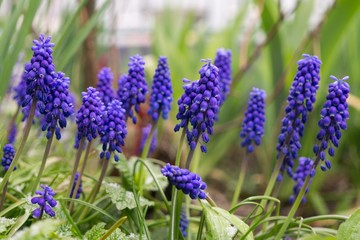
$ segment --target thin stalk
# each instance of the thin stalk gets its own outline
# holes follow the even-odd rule
[[[299,193],[296,198],[294,203],[288,214],[287,218],[286,218],[284,223],[276,236],[275,240],[280,240],[286,231],[296,212],[302,201],[302,199],[306,192],[307,187],[308,188],[311,178],[312,178],[310,173],[306,178],[302,187]],[[318,152],[316,159],[314,162],[313,166],[311,171],[316,170],[318,163],[319,165],[320,157],[320,153],[322,150],[321,148]]]
[[[125,216],[121,218],[116,222],[112,225],[112,226],[100,239],[100,240],[104,240],[108,238],[115,230],[127,220],[127,217]]]
[[[156,121],[151,127],[150,133],[149,134],[147,138],[142,152],[141,157],[143,159],[147,158],[151,144],[155,131],[156,130],[158,121]],[[139,194],[142,195],[143,193],[143,187],[146,177],[146,173],[144,173],[144,166],[142,163],[140,166],[138,178],[138,184]]]
[[[98,181],[94,189],[94,193],[91,197],[89,203],[93,203],[95,199],[97,194],[99,191],[101,187],[101,185],[105,177],[108,166],[110,160],[108,160],[104,158],[100,159],[103,161],[102,170]],[[110,157],[111,159],[112,155],[112,153]]]
[[[15,123],[17,117],[20,111],[20,107],[18,104],[17,109],[15,113],[11,119],[8,127],[8,131],[7,134],[6,139],[8,142],[9,137],[11,133],[12,128]]]
[[[1,196],[0,205],[0,213],[2,210],[5,202],[7,189],[8,185],[8,181],[7,181],[4,188]]]
[[[75,197],[77,192],[79,188],[83,173],[86,165],[90,150],[91,150],[92,146],[92,141],[90,141],[87,146],[84,158],[79,174],[79,176],[74,189],[73,194],[68,197],[72,198]],[[73,208],[74,204],[74,202],[71,202],[69,208],[69,212],[71,212]],[[76,176],[76,173],[75,174]]]
[[[66,196],[70,196],[71,191],[73,183],[74,183],[75,175],[77,171],[78,166],[79,164],[83,149],[85,142],[85,137],[82,137],[80,141],[79,146],[77,151],[74,165],[73,169],[69,186],[68,191]]]
[[[180,166],[181,161],[181,157],[183,145],[184,141],[187,128],[187,126],[183,128],[179,143],[178,149],[177,150],[175,164],[176,166]]]
[[[202,235],[203,229],[205,222],[205,216],[204,212],[202,212],[199,225],[197,237],[197,238],[195,239],[200,240],[202,239]]]
[[[194,150],[190,150],[188,154],[188,156],[186,162],[186,168],[189,169],[191,162],[191,161],[193,158],[196,148]],[[199,141],[200,135],[200,133],[197,137],[196,142],[195,140],[196,145],[196,147]]]
[[[54,129],[51,130],[51,135],[49,139],[47,141],[46,147],[44,153],[41,165],[39,171],[35,180],[33,183],[31,190],[31,193],[34,193],[40,181],[42,173],[43,173],[50,150],[54,134]]]
[[[30,112],[23,131],[24,133],[20,143],[20,145],[17,151],[16,152],[13,160],[1,183],[0,187],[0,191],[3,191],[7,182],[8,181],[11,174],[18,161],[24,147],[27,139],[29,135],[32,124],[33,119],[35,114],[36,104],[36,100],[33,98],[30,110]]]
[[[236,204],[240,195],[242,187],[246,173],[246,172],[248,165],[248,153],[246,152],[244,156],[244,158],[241,164],[241,168],[239,174],[239,176],[235,191],[233,197],[231,205],[231,208],[233,208]]]

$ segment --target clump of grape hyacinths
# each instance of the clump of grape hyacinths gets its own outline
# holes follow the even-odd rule
[[[249,95],[250,95],[250,99],[249,99],[247,108],[245,113],[245,117],[242,124],[242,129],[239,136],[243,139],[241,143],[241,147],[246,147],[248,153],[252,153],[254,149],[254,145],[259,146],[261,143],[261,139],[264,135],[265,113],[265,100],[266,94],[264,90],[256,88],[253,88]]]
[[[221,98],[220,105],[222,105],[230,91],[230,88],[232,80],[231,55],[231,51],[226,49],[218,49],[216,53],[216,58],[215,56],[214,64],[219,70],[219,89],[221,94]]]
[[[281,172],[278,177],[278,181],[282,179],[283,172],[286,171],[291,178],[294,164],[294,159],[297,159],[298,155],[298,150],[301,148],[300,139],[303,135],[304,129],[304,125],[306,122],[308,117],[308,113],[312,111],[314,102],[316,101],[316,93],[319,87],[320,75],[320,69],[321,61],[315,56],[311,56],[307,54],[303,54],[303,59],[298,61],[298,69],[291,87],[289,93],[287,100],[288,104],[285,109],[286,114],[282,121],[281,133],[278,138],[278,143],[276,148],[278,152],[278,159],[282,154],[284,158],[281,168]]]
[[[100,99],[101,99],[105,106],[107,106],[114,98],[114,94],[112,86],[113,78],[113,74],[110,68],[106,67],[104,67],[99,71],[98,76],[97,91],[98,89]]]
[[[47,139],[51,138],[54,131],[56,139],[60,140],[61,137],[60,128],[65,128],[67,125],[67,118],[73,114],[75,110],[73,105],[73,101],[69,93],[69,88],[70,80],[67,76],[66,78],[64,73],[58,72],[55,77],[50,92],[48,96],[46,106],[41,102],[38,106],[41,114],[45,115],[45,116],[42,122],[42,130],[44,131],[48,130],[46,135]]]
[[[72,198],[74,193],[75,188],[78,180],[79,182],[80,180],[79,187],[76,193],[75,198],[76,199],[80,198],[80,196],[83,190],[82,189],[82,180],[80,179],[79,178],[80,175],[79,172],[76,172],[73,185],[72,186],[71,192],[70,194],[70,198]]]
[[[168,180],[171,185],[175,186],[178,190],[182,190],[184,194],[188,195],[193,199],[205,199],[207,194],[203,191],[207,188],[207,185],[201,180],[200,176],[196,174],[191,172],[187,169],[180,168],[177,166],[170,165],[169,163],[163,167],[161,171],[164,176],[167,177]]]
[[[323,171],[331,168],[331,163],[326,157],[326,149],[329,156],[333,157],[335,153],[335,148],[339,147],[339,141],[342,135],[340,130],[345,130],[347,127],[346,122],[349,117],[348,105],[347,100],[350,90],[349,83],[345,82],[349,77],[347,76],[342,79],[338,79],[333,76],[329,77],[335,81],[329,85],[328,90],[328,94],[326,98],[327,99],[321,111],[321,118],[318,123],[320,130],[317,135],[318,144],[315,144],[313,151],[321,160],[321,161],[325,163],[320,166]]]
[[[47,101],[47,96],[50,92],[50,90],[53,80],[54,75],[56,75],[55,68],[53,63],[52,54],[54,45],[51,41],[51,36],[45,37],[42,33],[38,40],[33,41],[34,45],[32,48],[33,52],[33,56],[30,62],[25,65],[25,75],[24,77],[26,81],[26,95],[22,103],[22,106],[25,107],[31,103],[29,102],[33,99],[38,102],[43,102],[45,105]]]
[[[130,57],[129,68],[127,77],[123,81],[119,87],[118,96],[126,113],[132,120],[135,125],[137,120],[135,116],[133,109],[139,114],[140,108],[140,104],[145,102],[146,98],[145,97],[148,89],[147,88],[145,77],[145,72],[144,68],[145,62],[141,56],[137,55]]]
[[[148,125],[142,128],[142,136],[140,146],[140,152],[142,152],[145,146],[147,138],[148,138],[151,130],[151,124],[148,124]],[[157,131],[156,129],[151,140],[149,151],[149,154],[152,154],[155,150],[157,146]]]
[[[315,174],[315,170],[312,169],[314,161],[309,158],[304,157],[300,157],[299,160],[299,164],[292,178],[295,182],[295,184],[293,188],[293,193],[290,197],[289,200],[292,204],[293,203],[299,193],[301,189],[304,184],[306,178],[309,174],[312,178]],[[302,199],[302,203],[306,203],[306,198],[305,195]],[[305,193],[307,193],[308,192],[308,188],[307,188]]]
[[[124,140],[125,140],[127,134],[127,130],[125,116],[125,111],[122,107],[121,102],[117,100],[113,100],[107,107],[103,120],[103,122],[100,130],[101,142],[103,144],[102,149],[103,150],[100,155],[100,159],[105,157],[108,161],[110,159],[111,153],[114,153],[114,157],[115,161],[119,161],[119,156],[115,152],[121,153],[122,151],[121,147],[125,144]]]
[[[86,92],[82,92],[82,101],[83,103],[77,113],[76,121],[78,128],[77,135],[75,143],[75,148],[79,148],[79,143],[82,138],[86,138],[89,141],[96,138],[98,134],[99,127],[103,124],[102,116],[103,118],[104,105],[100,99],[98,91],[94,87],[89,87]]]
[[[147,113],[151,116],[153,121],[155,122],[160,118],[160,114],[165,121],[168,117],[168,114],[170,110],[172,101],[172,89],[171,78],[169,69],[166,57],[161,56],[158,61],[158,65],[155,71],[154,80],[152,87],[152,91],[150,97],[150,108]]]
[[[180,222],[179,224],[180,230],[183,236],[186,237],[187,235],[187,231],[189,223],[189,220],[186,214],[185,209],[184,207],[181,208],[180,217]]]
[[[219,107],[221,96],[220,97],[218,78],[218,68],[211,64],[211,60],[201,60],[207,63],[199,70],[200,78],[198,81],[194,82],[189,85],[184,87],[185,91],[182,97],[178,100],[179,112],[176,116],[178,120],[181,120],[180,124],[176,125],[174,130],[177,131],[181,128],[187,127],[188,123],[190,123],[192,128],[188,128],[186,133],[188,142],[191,150],[195,149],[197,144],[201,137],[203,143],[201,143],[201,152],[207,152],[207,149],[205,145],[210,140],[209,135],[213,134],[213,127],[219,111]]]
[[[5,170],[6,171],[8,170],[14,158],[15,154],[16,153],[14,148],[12,144],[6,144],[3,148],[3,152],[2,163],[1,163]],[[16,168],[17,167],[14,167],[14,171]]]
[[[33,217],[36,218],[41,219],[43,216],[44,212],[50,216],[50,217],[54,217],[55,213],[53,209],[57,204],[56,200],[52,199],[55,194],[55,193],[49,186],[41,184],[41,188],[44,190],[36,190],[35,193],[39,196],[32,197],[31,199],[31,203],[34,204],[38,204],[39,207],[34,210],[33,213]]]

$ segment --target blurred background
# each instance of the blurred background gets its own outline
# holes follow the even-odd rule
[[[275,161],[277,138],[288,92],[297,68],[297,60],[301,59],[303,53],[316,55],[322,60],[321,81],[316,103],[305,129],[300,156],[312,157],[312,148],[315,141],[320,110],[325,100],[330,75],[341,77],[348,75],[352,93],[349,99],[350,113],[348,128],[344,133],[331,170],[325,173],[319,171],[311,186],[307,203],[301,210],[304,215],[347,211],[360,206],[360,101],[359,97],[360,81],[360,2],[355,0],[208,0],[174,0],[170,1],[158,0],[109,1],[103,0],[55,0],[51,1],[29,0],[0,0],[0,85],[2,128],[6,128],[6,124],[15,110],[15,103],[11,98],[11,89],[19,82],[25,62],[31,58],[32,41],[42,33],[52,36],[54,44],[54,62],[57,70],[65,72],[71,79],[71,89],[76,95],[79,106],[81,93],[89,86],[96,86],[98,72],[102,66],[109,66],[115,74],[114,89],[118,89],[117,80],[126,71],[129,56],[139,53],[145,57],[148,85],[151,85],[158,56],[168,56],[174,91],[174,101],[169,120],[161,124],[158,136],[158,147],[152,157],[170,162],[174,161],[179,135],[172,132],[176,122],[177,102],[182,93],[183,77],[196,81],[201,64],[200,59],[207,58],[214,59],[217,48],[226,48],[232,51],[233,80],[231,93],[220,112],[220,119],[215,126],[215,133],[208,145],[208,153],[199,155],[200,163],[198,173],[207,180],[210,194],[221,207],[228,208],[235,186],[244,150],[240,148],[239,132],[249,93],[252,87],[264,88],[267,93],[266,126],[263,144],[251,156],[251,162],[241,198],[263,194]],[[130,127],[132,133],[126,141],[127,157],[136,153],[136,147],[140,127],[148,122],[145,104],[140,115],[140,125]],[[292,181],[286,177],[279,196],[285,207],[292,190]],[[66,144],[73,145],[71,136]],[[75,129],[75,123],[69,129]]]

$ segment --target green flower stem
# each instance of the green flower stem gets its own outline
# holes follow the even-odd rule
[[[196,239],[199,240],[203,239],[202,238],[203,226],[204,228],[205,222],[205,214],[206,213],[202,212],[199,225],[197,237]]]
[[[31,193],[34,193],[40,181],[41,177],[42,174],[45,168],[46,162],[49,155],[54,134],[54,129],[51,130],[51,135],[49,139],[47,141],[46,147],[44,153],[41,165],[39,171],[35,180],[31,188]]]
[[[93,203],[94,202],[99,191],[101,187],[103,181],[105,177],[108,166],[110,160],[108,160],[104,158],[102,158],[103,163],[101,173],[98,181],[95,186],[93,193],[91,196],[89,203]],[[113,155],[113,153],[112,152],[110,158],[111,159]]]
[[[306,178],[300,191],[296,198],[294,203],[288,214],[288,215],[284,223],[278,233],[275,239],[276,240],[280,240],[283,235],[286,231],[296,212],[301,203],[302,199],[306,192],[307,187],[308,188],[311,178],[310,173]],[[322,150],[323,149],[319,149],[317,156],[313,164],[312,169],[311,171],[316,170],[318,163],[319,165],[320,157],[320,153]]]
[[[23,131],[23,136],[21,140],[20,145],[17,151],[16,152],[13,160],[1,183],[0,187],[0,191],[3,191],[7,182],[8,181],[11,174],[18,161],[24,147],[27,139],[29,135],[32,124],[32,123],[34,116],[36,107],[36,103],[37,101],[33,98],[30,110],[30,112]]]
[[[82,153],[85,142],[85,137],[82,137],[80,141],[79,146],[77,150],[75,161],[73,169],[69,186],[68,191],[66,196],[70,196],[71,191],[73,183],[74,183],[75,175],[77,171],[80,160]]]
[[[208,194],[206,197],[207,202],[213,207],[217,207],[217,206],[213,200]]]
[[[8,181],[7,181],[3,190],[0,201],[0,213],[2,210],[5,202],[7,189],[8,185]]]
[[[146,159],[148,155],[151,144],[155,131],[156,130],[158,121],[156,121],[151,127],[150,133],[149,134],[146,140],[141,156],[142,159]],[[143,193],[143,186],[146,179],[146,173],[144,173],[144,166],[145,165],[141,164],[140,167],[137,180],[138,180],[137,183],[139,191],[139,194],[142,195]]]
[[[18,104],[17,109],[15,113],[11,119],[10,123],[9,124],[7,134],[6,140],[7,142],[11,133],[12,128],[15,123],[17,117],[20,111],[20,107]]]
[[[90,141],[87,146],[83,162],[80,170],[78,179],[75,186],[73,193],[70,197],[71,198],[75,197],[77,192],[79,188],[83,173],[85,169],[87,161],[90,151],[92,147],[92,141]],[[73,208],[74,204],[74,202],[71,202],[69,208],[69,212],[71,212]],[[76,173],[75,174],[76,176]]]
[[[181,164],[181,157],[183,145],[184,141],[187,128],[187,126],[183,128],[182,133],[180,139],[179,145],[177,150],[175,164],[176,166],[180,166]]]
[[[104,240],[108,238],[113,232],[127,220],[127,217],[125,216],[121,218],[113,224],[111,228],[100,238],[100,240]]]
[[[247,168],[248,164],[248,153],[246,152],[244,156],[244,158],[242,162],[239,174],[239,176],[235,191],[233,197],[231,205],[231,208],[233,208],[236,204],[240,195],[242,187],[246,173]]]

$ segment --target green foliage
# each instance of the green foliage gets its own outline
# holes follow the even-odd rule
[[[14,218],[10,218],[0,217],[0,234],[5,233],[8,228],[14,224],[16,219]]]
[[[338,232],[337,237],[339,240],[353,240],[360,239],[360,209],[359,209],[353,213],[350,218],[340,225]]]
[[[13,239],[20,240],[37,239],[35,240],[46,239],[62,239],[56,234],[55,233],[56,228],[61,224],[61,221],[52,219],[47,219],[45,220],[36,222],[29,227],[17,232],[12,238]]]

